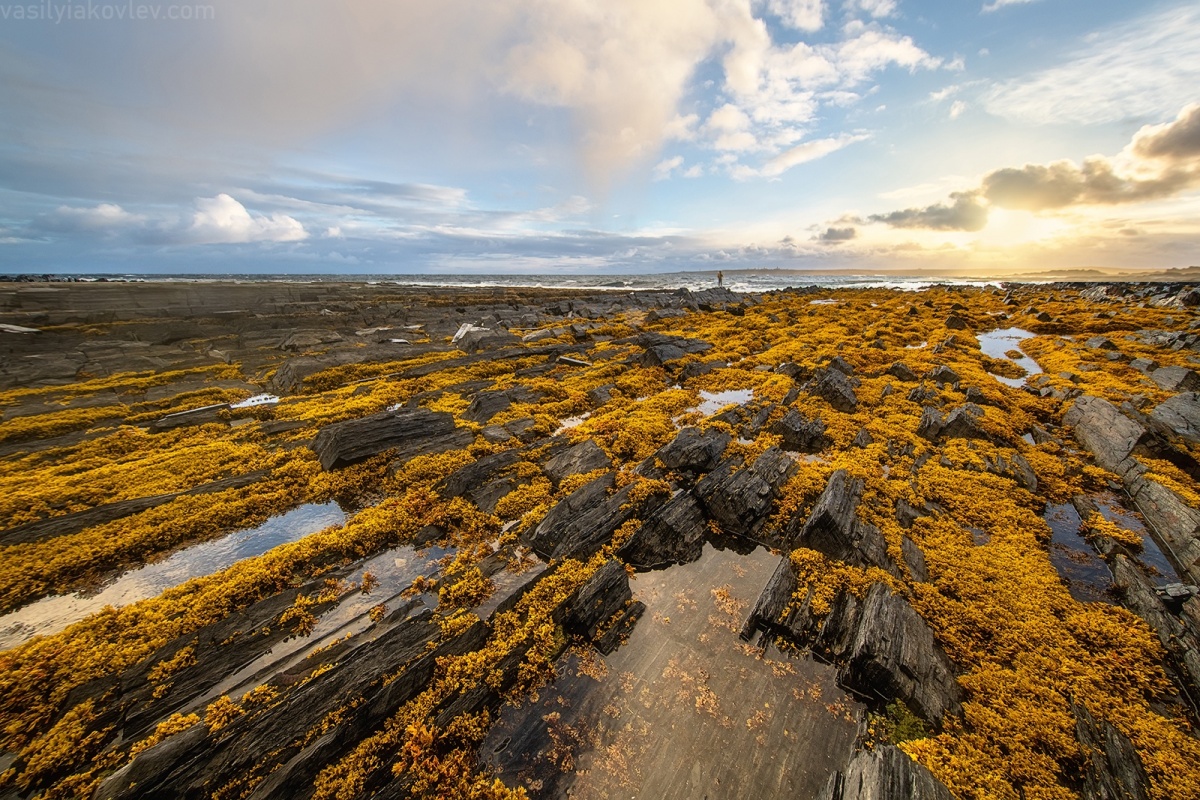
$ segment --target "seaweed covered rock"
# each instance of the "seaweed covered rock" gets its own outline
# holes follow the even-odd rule
[[[334,423],[321,429],[311,444],[311,449],[316,453],[323,469],[328,470],[347,465],[395,448],[399,458],[465,447],[474,440],[474,434],[468,430],[457,427],[451,414],[420,408],[399,408],[378,413],[367,417]]]
[[[707,514],[727,532],[758,540],[766,519],[778,498],[780,488],[795,472],[797,467],[792,458],[778,448],[772,447],[759,456],[750,466],[743,467],[738,459],[727,460],[701,480],[694,489],[696,495]]]
[[[857,752],[845,769],[834,772],[817,796],[815,800],[954,800],[950,791],[923,766],[917,763],[893,744]]]
[[[1082,800],[1149,800],[1146,791],[1149,781],[1138,753],[1129,739],[1106,720],[1097,720],[1083,704],[1076,703],[1071,706],[1076,719],[1076,736],[1084,758]]]
[[[801,526],[796,518],[785,527],[785,544],[791,547],[803,546],[822,553],[831,559],[862,566],[875,566],[893,572],[897,569],[887,553],[887,544],[881,532],[874,526],[860,521],[856,515],[864,486],[860,479],[850,477],[845,470],[837,470],[830,478],[811,513]]]
[[[467,324],[463,324],[453,338],[452,343],[459,349],[467,353],[477,353],[482,351],[491,350],[520,343],[520,339],[510,332],[502,328],[488,328]]]
[[[897,361],[892,364],[888,369],[886,373],[904,382],[916,382],[921,378],[909,367],[905,363]]]
[[[927,406],[924,410],[917,431],[918,435],[931,441],[937,441],[944,438],[990,439],[989,435],[978,422],[983,416],[983,410],[975,404],[967,403],[959,407],[953,409],[943,417],[936,409]]]
[[[539,398],[541,394],[522,387],[516,387],[511,389],[479,392],[475,396],[462,416],[467,420],[481,424],[485,424],[497,414],[507,410],[515,403],[528,403],[533,402]]]

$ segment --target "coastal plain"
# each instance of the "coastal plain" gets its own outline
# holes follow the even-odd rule
[[[0,283],[0,798],[538,797],[1133,798],[1200,798],[1200,328],[1200,289],[1184,284],[1023,284],[897,289],[808,287],[745,295],[727,289],[627,291],[218,282]]]

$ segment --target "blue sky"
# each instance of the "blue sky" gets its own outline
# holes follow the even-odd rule
[[[202,3],[0,3],[0,272],[637,272],[768,267],[862,271],[939,269],[988,276],[1059,267],[1160,268],[1200,264],[1200,8],[1191,3],[1094,0],[605,0],[398,1],[254,0]]]

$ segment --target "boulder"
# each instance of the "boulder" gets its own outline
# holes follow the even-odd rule
[[[830,440],[825,435],[825,425],[820,419],[810,420],[795,409],[789,409],[782,418],[771,426],[770,432],[782,437],[784,450],[812,453],[820,451],[830,444]]]
[[[833,369],[818,370],[813,380],[804,387],[806,391],[822,398],[832,407],[839,411],[848,413],[855,410],[858,402],[852,385],[848,377],[840,371]]]
[[[321,429],[310,446],[317,455],[324,470],[329,470],[347,465],[394,448],[399,459],[406,459],[419,454],[438,452],[466,447],[475,439],[471,431],[457,427],[452,414],[420,408],[398,408],[362,418],[333,423]]]
[[[847,376],[852,376],[856,373],[853,366],[840,355],[830,360],[827,364],[827,368],[838,371]]]
[[[953,385],[958,383],[961,379],[957,372],[945,365],[941,365],[931,371],[926,377],[939,386]]]
[[[1200,389],[1200,376],[1195,371],[1185,367],[1175,366],[1168,366],[1157,369],[1150,373],[1151,379],[1162,389],[1175,392],[1184,391],[1193,392]]]
[[[864,428],[859,430],[852,442],[852,446],[861,448],[865,448],[874,443],[874,439],[868,431]]]
[[[953,800],[953,794],[923,766],[914,761],[896,746],[888,745],[857,752],[845,769],[835,772],[816,796],[816,800]]]
[[[702,511],[694,496],[689,492],[680,492],[665,504],[654,510],[621,549],[620,554],[623,560],[639,569],[657,568],[670,564],[690,563],[701,556],[708,525]]]
[[[1105,336],[1094,336],[1086,340],[1085,344],[1088,348],[1112,351],[1118,350],[1118,346]]]
[[[704,430],[694,427],[686,427],[679,432],[673,440],[658,450],[656,456],[666,469],[674,471],[682,470],[697,473],[707,472],[715,468],[731,437],[723,431],[715,429]]]
[[[886,373],[904,382],[915,382],[920,378],[912,369],[902,362],[894,362],[888,369]]]
[[[1200,392],[1182,392],[1171,397],[1151,411],[1150,417],[1179,436],[1192,442],[1200,443]]]
[[[957,315],[953,315],[948,316],[945,322],[945,327],[954,330],[964,330],[969,328],[970,326],[967,320]]]
[[[616,529],[634,516],[644,514],[648,505],[652,510],[662,498],[651,498],[641,504],[632,501],[631,496],[636,484],[629,484],[609,497],[608,492],[614,485],[613,475],[609,474],[589,483],[555,505],[541,522],[526,538],[528,545],[546,560],[588,556],[611,539]]]

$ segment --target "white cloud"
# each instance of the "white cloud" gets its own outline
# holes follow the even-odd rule
[[[984,108],[991,113],[1027,124],[1070,123],[1094,124],[1143,117],[1155,117],[1172,112],[1195,99],[1200,80],[1200,7],[1181,6],[1108,28],[1086,37],[1086,43],[1057,66],[997,85],[983,95]]]
[[[106,230],[139,224],[145,221],[145,216],[130,213],[117,204],[104,203],[88,208],[61,206],[54,212],[58,222],[68,227],[89,230]]]
[[[951,106],[949,110],[949,118],[952,120],[958,119],[967,108],[967,104],[963,101],[957,99]]]
[[[803,31],[812,32],[820,30],[824,24],[823,16],[825,9],[824,0],[769,0],[768,7],[771,12],[779,17],[785,24],[794,29]],[[866,2],[881,2],[886,3],[891,0],[866,0]]]
[[[239,202],[229,195],[223,193],[211,198],[197,198],[195,202],[197,208],[184,235],[186,242],[196,244],[213,244],[263,242],[292,242],[306,239],[308,235],[301,223],[286,214],[253,215]]]
[[[982,13],[991,13],[996,11],[1001,8],[1014,5],[1022,5],[1037,1],[1035,0],[993,0],[993,2],[986,4],[981,9]]]
[[[859,10],[872,16],[878,18],[888,17],[895,13],[897,6],[896,0],[848,0],[845,7],[849,10]]]
[[[865,134],[848,134],[837,137],[832,137],[808,141],[793,147],[770,159],[758,169],[740,164],[734,166],[730,171],[731,177],[741,180],[757,177],[775,178],[796,166],[822,158],[849,145],[870,138]]]
[[[684,159],[681,155],[660,161],[654,168],[653,173],[653,180],[660,181],[669,178],[672,172],[682,166]]]

